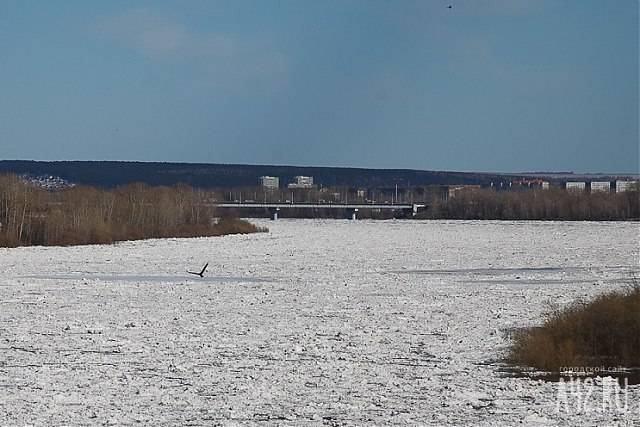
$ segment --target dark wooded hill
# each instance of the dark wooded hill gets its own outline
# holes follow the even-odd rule
[[[396,185],[400,187],[435,185],[488,185],[492,182],[506,182],[526,175],[413,170],[409,169],[378,169],[323,167],[257,165],[138,162],[112,161],[46,161],[4,160],[0,163],[0,173],[28,174],[34,176],[56,176],[76,184],[90,185],[108,188],[133,182],[141,182],[151,185],[171,185],[183,183],[202,188],[227,188],[259,185],[259,176],[267,175],[279,177],[281,186],[285,186],[297,175],[313,176],[315,184],[324,186],[379,187],[390,187]]]

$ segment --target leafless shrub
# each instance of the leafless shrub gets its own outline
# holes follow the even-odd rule
[[[507,359],[511,363],[523,366],[531,366],[542,370],[556,372],[562,367],[571,366],[617,366],[636,367],[640,366],[640,286],[635,282],[632,287],[602,294],[588,302],[577,301],[564,308],[556,308],[547,313],[542,326],[525,329],[515,333],[513,344]]]

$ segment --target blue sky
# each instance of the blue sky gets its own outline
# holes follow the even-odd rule
[[[341,166],[479,171],[639,172],[638,131],[638,2],[634,0],[599,1],[501,0],[377,0],[91,1],[0,1],[0,158],[50,160],[125,160]]]

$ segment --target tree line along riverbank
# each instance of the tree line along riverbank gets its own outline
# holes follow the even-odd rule
[[[267,231],[244,220],[231,217],[216,218],[215,208],[205,202],[209,194],[184,185],[169,187],[151,187],[144,184],[129,184],[109,191],[92,187],[75,187],[57,191],[48,191],[26,183],[19,177],[12,175],[0,176],[0,246],[7,247],[38,245],[71,245],[105,243],[152,238],[212,236]]]
[[[576,192],[555,188],[547,190],[496,191],[491,189],[476,189],[458,192],[455,196],[444,199],[435,197],[431,199],[427,209],[421,213],[420,218],[443,219],[483,219],[506,220],[587,220],[597,221],[618,220],[640,220],[640,192],[636,190],[617,193],[607,192]]]

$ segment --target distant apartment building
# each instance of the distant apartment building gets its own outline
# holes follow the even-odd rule
[[[615,185],[615,187],[616,193],[628,191],[635,189],[638,189],[638,181],[636,180],[616,180]]]
[[[608,181],[592,181],[590,184],[590,189],[592,193],[595,192],[609,192],[611,187],[611,183]]]
[[[278,189],[279,187],[279,177],[265,176],[261,176],[260,179],[260,183],[263,188],[270,189]]]
[[[584,191],[586,187],[586,183],[584,182],[566,182],[565,185],[566,190],[571,191]]]
[[[314,184],[313,183],[313,177],[309,176],[295,176],[294,178],[294,182],[288,184],[288,188],[294,189],[299,188],[313,188]]]

